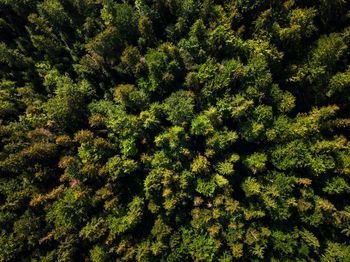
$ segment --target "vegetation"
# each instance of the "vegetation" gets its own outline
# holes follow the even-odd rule
[[[350,65],[350,6],[346,0],[272,0],[119,0],[0,0],[0,261],[220,261],[350,261]]]

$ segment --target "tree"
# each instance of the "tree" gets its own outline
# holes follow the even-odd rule
[[[349,76],[350,40],[349,3],[342,0],[275,0],[271,1],[261,0],[137,0],[133,1],[91,0],[0,0],[0,261],[250,261],[350,261],[350,207]]]
[[[192,98],[192,94],[183,90],[179,90],[166,99],[165,100],[164,108],[166,113],[167,113],[168,117],[167,119],[173,123],[175,125],[179,125],[183,123],[184,121],[188,121],[192,119],[193,115],[194,103],[194,99]]]
[[[133,7],[125,3],[122,4],[114,3],[111,1],[106,1],[101,12],[101,17],[106,25],[113,25],[116,29],[118,33],[119,37],[131,43],[135,42],[137,34],[137,23],[138,17],[136,12],[135,12]]]
[[[92,86],[86,80],[76,84],[67,76],[56,77],[56,83],[55,96],[48,100],[46,104],[44,104],[44,109],[46,112],[49,119],[54,121],[58,126],[64,130],[72,131],[80,125],[86,118],[86,108],[89,101],[92,97],[94,93]]]

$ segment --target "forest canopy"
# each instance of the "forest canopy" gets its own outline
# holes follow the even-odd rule
[[[0,0],[0,261],[58,261],[62,262],[79,261],[104,262],[109,261],[324,261],[350,261],[350,88],[350,4],[345,0],[102,0]]]

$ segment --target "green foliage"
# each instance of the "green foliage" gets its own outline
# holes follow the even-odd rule
[[[344,72],[339,72],[333,76],[332,77],[329,82],[328,90],[326,94],[329,97],[340,94],[345,93],[344,97],[339,99],[343,100],[344,98],[347,102],[349,96],[346,94],[348,94],[346,90],[349,87],[350,83],[349,81],[350,77],[350,68],[349,68]]]
[[[107,221],[108,219],[108,226],[112,234],[117,234],[122,233],[134,227],[140,222],[143,212],[143,201],[144,200],[139,197],[135,196],[132,201],[128,204],[128,206],[126,210],[120,210],[122,211],[117,210],[113,211],[115,212],[117,216],[111,216],[113,215],[108,216]]]
[[[213,261],[216,252],[218,248],[215,239],[210,236],[206,233],[191,229],[183,229],[182,232],[183,244],[182,248],[186,250],[191,256],[192,260],[197,261]]]
[[[326,186],[322,189],[323,191],[329,194],[339,194],[349,192],[350,188],[350,187],[346,181],[341,177],[333,177],[326,182]]]
[[[314,8],[304,9],[299,8],[292,10],[288,16],[289,24],[287,27],[282,28],[277,24],[275,29],[279,33],[277,33],[280,39],[285,45],[289,46],[293,43],[299,45],[302,39],[306,39],[310,38],[317,29],[313,23],[314,18],[316,15],[316,11]]]
[[[195,173],[199,173],[208,172],[209,167],[209,163],[208,159],[204,156],[200,155],[198,155],[193,161],[191,165],[191,171]]]
[[[227,149],[230,145],[232,145],[238,138],[238,134],[234,131],[230,131],[225,130],[221,131],[216,132],[206,140],[206,144],[209,149],[213,149],[216,152],[220,152]]]
[[[106,164],[106,167],[111,176],[111,178],[113,181],[118,179],[126,175],[128,175],[136,171],[138,167],[138,164],[133,159],[121,158],[120,156],[116,155],[108,160]]]
[[[109,257],[107,252],[103,247],[96,245],[90,252],[91,261],[96,262],[101,262],[108,261]]]
[[[106,1],[106,3],[101,11],[101,17],[106,25],[111,25],[115,26],[118,32],[119,37],[129,41],[135,41],[137,33],[137,23],[138,17],[133,7],[125,3],[121,4],[115,3],[111,1]]]
[[[121,145],[122,145],[121,152],[126,156],[133,156],[137,154],[137,150],[136,143],[134,138],[130,138],[125,140],[124,140]]]
[[[93,217],[91,221],[87,223],[85,227],[79,232],[79,236],[83,238],[83,239],[87,239],[90,241],[96,240],[100,238],[106,231],[105,225],[105,221],[100,217],[100,218]]]
[[[54,224],[57,229],[56,235],[61,236],[67,233],[72,230],[77,230],[83,222],[87,220],[88,216],[88,209],[89,207],[87,199],[88,197],[85,192],[78,191],[80,189],[66,189],[63,195],[56,201],[54,203],[48,212],[46,216],[47,221]]]
[[[208,197],[212,197],[216,188],[215,179],[215,178],[210,179],[208,178],[198,178],[197,181],[196,191],[201,194]]]
[[[181,63],[179,55],[179,51],[177,47],[169,43],[164,43],[156,49],[149,49],[145,57],[140,60],[145,62],[148,68],[148,75],[147,79],[143,78],[139,78],[139,85],[151,92],[157,92],[161,94],[169,93],[167,89],[177,84],[175,80],[180,77],[181,73],[181,68],[180,70]]]
[[[141,55],[137,47],[129,46],[127,47],[126,47],[122,54],[121,58],[121,64],[124,69],[128,74],[132,74],[136,75],[142,73],[143,69],[144,71],[144,66],[141,62]]]
[[[288,255],[293,254],[294,250],[295,249],[297,245],[297,241],[296,240],[292,234],[287,234],[281,231],[274,231],[272,234],[272,240],[274,243],[274,250],[278,252],[281,252],[284,256]]]
[[[254,101],[245,99],[242,95],[239,94],[231,97],[226,96],[222,99],[217,102],[217,106],[220,113],[221,112],[225,118],[232,118],[235,120],[237,120],[245,115],[249,109],[253,104],[253,102]]]
[[[327,247],[321,261],[333,260],[338,261],[345,261],[350,257],[349,248],[346,244],[340,243],[336,243],[328,242],[327,245]]]
[[[194,100],[191,95],[192,94],[183,90],[178,90],[180,91],[175,92],[169,97],[165,100],[164,108],[168,116],[168,120],[172,122],[175,125],[179,125],[185,121],[188,121],[192,119],[193,115],[194,104]]]
[[[209,118],[205,115],[199,115],[199,116],[193,119],[192,122],[191,129],[191,133],[195,135],[206,135],[211,132],[213,131],[213,126],[212,126]]]
[[[244,164],[255,174],[265,169],[266,165],[267,158],[266,154],[262,153],[255,152],[255,153],[251,155],[244,160]]]
[[[228,161],[224,161],[226,162],[220,162],[217,167],[217,172],[218,170],[219,174],[224,175],[232,175],[234,172],[234,165]]]
[[[91,0],[0,0],[0,261],[305,261],[350,261],[350,144],[349,140],[350,84],[350,52],[349,1],[341,0],[300,1],[232,0],[137,0],[133,1]]]
[[[250,196],[259,194],[261,191],[261,186],[257,181],[255,178],[249,177],[243,182],[242,187],[242,188],[248,198]]]
[[[58,126],[64,130],[70,130],[75,127],[76,129],[85,117],[86,119],[86,107],[89,100],[94,93],[92,86],[85,80],[76,85],[69,77],[65,76],[63,77],[59,77],[55,80],[56,82],[55,96],[48,100],[44,105],[44,109],[47,113],[48,119],[54,121]]]

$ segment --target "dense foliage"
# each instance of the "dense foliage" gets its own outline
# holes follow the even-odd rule
[[[350,261],[350,131],[350,17],[349,4],[344,0],[123,0],[0,0],[0,261],[234,261]]]

